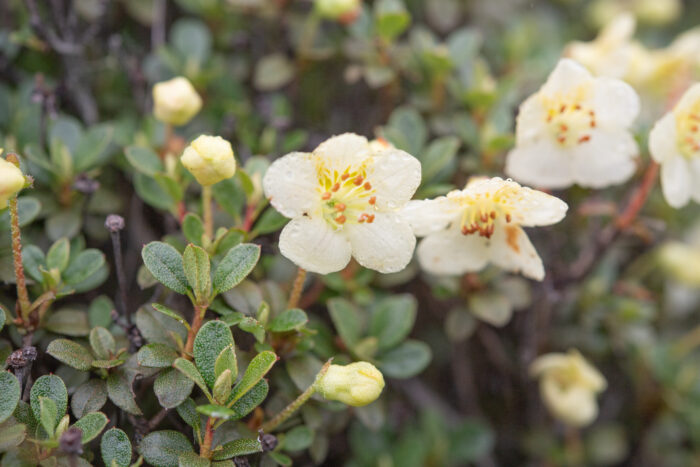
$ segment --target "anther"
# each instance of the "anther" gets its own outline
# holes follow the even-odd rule
[[[343,203],[339,203],[335,204],[335,209],[340,212],[344,211],[346,209],[346,205]]]
[[[327,200],[331,198],[331,193],[329,192],[324,192],[321,197],[323,201],[324,200]]]
[[[505,219],[507,223],[510,223],[511,221],[511,216],[509,213],[505,215]]]
[[[561,131],[566,132],[568,130],[568,126],[567,125],[562,123],[561,125],[560,123],[560,127]]]
[[[363,180],[363,177],[361,176],[357,176],[353,181],[354,184],[358,186],[362,184]]]
[[[339,183],[335,183],[332,188],[332,191],[336,192],[340,189],[340,185]]]
[[[559,136],[557,139],[558,142],[563,144],[566,140],[566,137],[564,136]]]
[[[373,214],[371,214],[367,216],[367,223],[372,223],[374,221],[375,217],[375,215]]]
[[[491,211],[490,215],[491,219],[495,219],[496,217],[496,213],[495,211]]]
[[[365,190],[370,190],[372,187],[373,186],[369,183],[371,182],[365,182],[364,185]]]
[[[590,123],[590,127],[593,128],[597,127],[596,126],[596,122],[597,121],[593,120]]]
[[[368,201],[370,205],[374,205],[376,202],[376,196],[371,196],[373,197],[370,197],[369,201]]]
[[[581,137],[580,137],[578,141],[578,143],[582,143],[590,141],[591,137],[590,135],[585,135]]]
[[[344,224],[346,222],[346,218],[345,216],[341,214],[341,215],[335,218],[335,221],[340,224]]]
[[[341,175],[341,180],[345,181],[346,180],[349,178],[349,174],[347,173],[345,173]]]
[[[562,106],[561,104],[560,110],[559,108],[560,113],[564,113],[566,111],[567,107],[566,103],[565,105],[564,103]]]

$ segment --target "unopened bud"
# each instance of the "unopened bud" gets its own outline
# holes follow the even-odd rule
[[[218,136],[214,136],[202,135],[193,141],[185,150],[181,158],[181,162],[190,172],[202,186],[209,186],[233,176],[236,170],[236,163],[232,148],[229,142]]]
[[[174,125],[183,125],[187,123],[198,113],[202,106],[202,102],[200,97],[190,82],[185,77],[178,77],[170,80],[158,83],[153,87],[154,111],[155,117],[160,121]]]
[[[353,19],[359,14],[361,6],[361,0],[315,0],[315,7],[319,15],[327,19],[338,21],[345,21]]]
[[[8,204],[9,199],[18,193],[25,186],[25,178],[20,169],[15,165],[0,157],[0,209],[4,209]]]
[[[364,406],[376,400],[380,395],[385,384],[382,373],[373,365],[367,362],[357,362],[344,366],[331,364],[327,371],[315,384],[316,391],[326,399],[339,401],[351,406]]]

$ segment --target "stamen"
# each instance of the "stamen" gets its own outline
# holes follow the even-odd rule
[[[346,218],[345,216],[341,214],[341,215],[335,218],[335,221],[340,224],[344,224],[346,222]]]
[[[590,141],[591,137],[590,135],[585,135],[581,137],[580,137],[578,141],[578,143],[582,143]]]
[[[329,192],[324,192],[321,197],[323,201],[324,200],[329,200],[331,197],[331,193]]]
[[[341,176],[341,180],[345,181],[346,180],[349,178],[349,174],[347,173],[343,173]]]
[[[363,180],[363,177],[358,175],[353,181],[354,184],[358,186],[362,184]]]
[[[508,212],[505,216],[505,219],[507,223],[510,223],[512,218],[511,217],[511,216]]]
[[[366,190],[370,190],[372,188],[372,184],[371,186],[370,182],[365,182],[364,185],[364,189]]]
[[[376,196],[372,196],[368,201],[370,205],[374,205],[376,202]]]
[[[346,205],[343,203],[338,203],[335,205],[335,209],[340,212],[344,211],[346,209]]]
[[[375,217],[375,215],[373,214],[371,214],[367,216],[367,223],[372,223],[374,221]]]
[[[332,188],[332,191],[336,192],[340,189],[340,185],[339,183],[335,183]]]

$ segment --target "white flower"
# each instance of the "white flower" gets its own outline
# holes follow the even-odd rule
[[[629,129],[640,110],[639,97],[629,85],[617,79],[593,77],[584,67],[570,59],[562,59],[539,91],[521,104],[516,126],[516,146],[507,156],[505,173],[519,181],[546,188],[563,188],[576,184],[587,187],[600,188],[626,181],[635,171],[635,157],[638,151],[637,145]]]
[[[604,390],[607,384],[600,372],[588,363],[577,350],[573,349],[566,354],[560,353],[551,353],[538,357],[532,364],[530,370],[531,376],[540,378],[540,392],[545,404],[553,416],[570,425],[579,427],[589,424],[596,418],[598,411],[596,395]]]
[[[404,268],[411,259],[416,240],[411,228],[398,211],[410,200],[420,183],[421,167],[418,159],[394,147],[376,153],[364,137],[349,133],[330,138],[310,153],[291,153],[273,162],[263,178],[263,188],[272,205],[283,215],[292,219],[282,231],[279,242],[281,253],[302,268],[314,272],[325,274],[341,270],[347,265],[352,255],[363,266],[385,273],[395,272]]]
[[[360,407],[375,401],[381,393],[385,385],[382,373],[371,363],[360,361],[343,366],[339,365],[331,365],[321,379],[315,382],[315,390],[326,399],[339,401],[351,406]]]
[[[434,200],[412,201],[404,210],[404,215],[418,236],[426,236],[417,249],[417,256],[422,268],[433,274],[452,275],[478,271],[485,267],[489,262],[509,271],[518,272],[533,279],[542,280],[545,274],[541,259],[521,226],[537,226],[554,224],[564,217],[568,207],[562,200],[542,192],[522,187],[517,182],[495,178],[480,178],[470,181],[464,190],[456,190]]]
[[[160,121],[174,125],[183,125],[190,121],[199,111],[202,105],[202,100],[188,79],[182,77],[177,77],[170,80],[155,84],[153,88],[154,110],[155,117]]]
[[[20,169],[12,163],[0,157],[0,209],[7,207],[9,199],[18,193],[25,186],[25,178]]]
[[[235,174],[236,168],[236,163],[233,150],[230,143],[219,136],[201,135],[193,141],[184,151],[181,157],[181,162],[196,179],[201,186],[209,186],[231,177]]]
[[[700,82],[688,89],[672,111],[668,113],[655,124],[649,136],[649,149],[654,160],[661,164],[661,183],[663,193],[667,201],[672,207],[677,208],[684,206],[691,199],[700,203]]]

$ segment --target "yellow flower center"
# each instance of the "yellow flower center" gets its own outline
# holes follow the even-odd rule
[[[698,100],[690,109],[676,114],[676,125],[678,142],[678,146],[682,155],[688,159],[700,155],[700,100]]]
[[[491,193],[489,192],[465,195],[459,194],[459,202],[464,207],[460,222],[460,229],[463,235],[469,235],[477,233],[483,237],[490,238],[494,233],[497,219],[501,219],[508,223],[512,221],[512,206],[511,201],[513,196],[517,194],[517,188],[506,185]]]
[[[366,177],[366,169],[364,165],[357,167],[347,167],[344,171],[340,172],[323,167],[319,167],[319,193],[321,200],[323,218],[336,229],[341,229],[345,224],[364,223],[372,223],[375,218],[375,209],[376,197],[375,190]]]
[[[583,85],[577,88],[571,92],[554,98],[547,97],[543,98],[543,104],[546,110],[545,120],[548,129],[557,143],[561,146],[568,148],[587,143],[591,140],[593,129],[597,127],[596,113],[593,109],[583,104],[588,94],[588,86]]]

